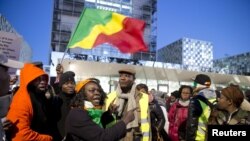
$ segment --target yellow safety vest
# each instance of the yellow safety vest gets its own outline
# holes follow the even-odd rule
[[[196,136],[195,140],[198,141],[205,141],[205,137],[207,132],[207,125],[209,117],[211,113],[211,109],[212,110],[207,104],[200,100],[199,101],[199,102],[202,108],[202,113],[198,120],[198,128],[196,132]],[[212,103],[217,99],[214,98],[209,99],[208,101]]]
[[[142,93],[142,96],[139,101],[140,109],[141,124],[140,128],[143,136],[141,141],[149,141],[150,137],[149,139],[150,132],[150,128],[148,116],[148,104],[149,98],[148,100],[148,95],[144,93]],[[111,93],[107,95],[106,104],[106,111],[107,111],[110,104],[117,96],[117,95],[116,91],[115,91],[111,92]]]

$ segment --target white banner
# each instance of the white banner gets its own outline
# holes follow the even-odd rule
[[[19,61],[20,51],[21,46],[22,42],[22,38],[17,36],[16,34],[8,32],[0,31],[0,52],[2,52],[4,54],[10,59]],[[16,74],[16,69],[10,68],[9,70],[9,74]]]
[[[2,31],[0,31],[0,49],[2,53],[6,54],[6,55],[9,59],[18,60],[19,60],[20,50],[21,46],[22,38],[17,36],[16,34]]]

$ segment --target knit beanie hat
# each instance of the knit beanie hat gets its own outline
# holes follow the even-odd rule
[[[64,73],[60,76],[59,82],[59,86],[62,87],[63,84],[69,81],[71,81],[75,83],[75,78],[74,80],[75,73],[71,71],[68,71]]]

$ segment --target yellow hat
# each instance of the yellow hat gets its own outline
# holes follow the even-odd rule
[[[81,88],[87,84],[87,83],[91,81],[92,80],[87,79],[79,82],[78,82],[75,88],[76,93],[78,93],[81,89]]]

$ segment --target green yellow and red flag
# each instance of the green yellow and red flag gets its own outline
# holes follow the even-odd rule
[[[94,48],[99,45],[105,43],[109,43],[116,47],[123,53],[134,53],[140,51],[147,51],[146,45],[143,39],[143,34],[145,25],[144,21],[137,19],[128,17],[114,12],[97,9],[85,8],[81,15],[77,26],[74,31],[68,44],[68,48],[74,48],[79,47],[85,49],[90,49]]]

